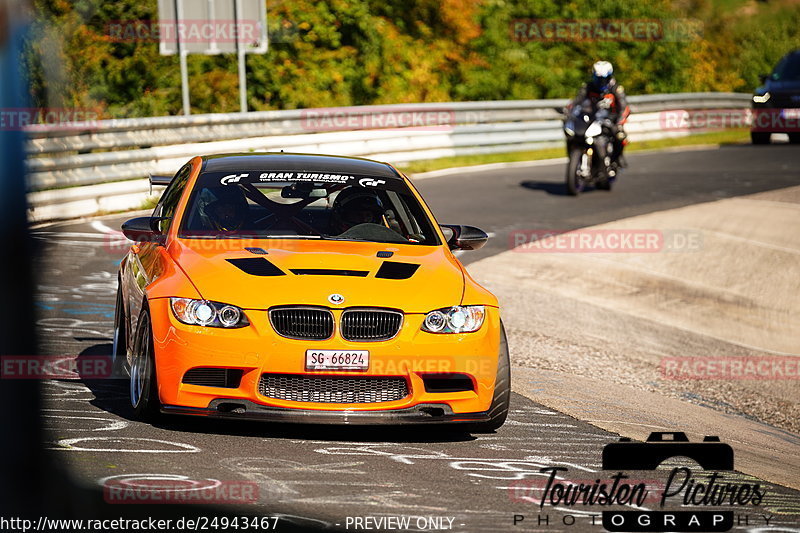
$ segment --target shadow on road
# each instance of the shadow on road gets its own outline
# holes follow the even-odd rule
[[[222,420],[199,417],[172,415],[161,415],[152,426],[159,429],[182,433],[192,433],[263,438],[315,440],[326,441],[416,443],[459,442],[476,440],[472,435],[454,425],[432,426],[353,426],[282,423],[244,420]],[[129,403],[129,382],[127,376],[117,379],[81,379],[82,383],[91,391],[94,397],[89,403],[107,412],[136,423],[145,424],[135,419]],[[110,356],[112,347],[109,342],[92,346],[82,351],[78,357]]]
[[[81,375],[81,383],[91,390],[94,397],[89,403],[107,412],[111,413],[127,420],[133,420],[133,412],[128,402],[129,386],[128,376],[98,378],[94,376]],[[85,349],[78,355],[78,361],[82,358],[96,358],[100,356],[108,356],[109,366],[111,362],[112,343],[107,342],[96,344]],[[77,366],[83,369],[83,364]],[[92,369],[92,364],[86,366]],[[95,339],[105,341],[109,339]]]
[[[330,442],[431,443],[464,442],[476,440],[474,436],[454,426],[355,426],[300,424],[235,420],[216,420],[172,415],[163,417],[153,425],[161,429],[184,433],[195,433],[293,440],[313,440]]]
[[[562,182],[550,182],[528,180],[520,182],[520,186],[527,189],[536,190],[540,190],[552,195],[563,196],[567,196],[566,185]]]

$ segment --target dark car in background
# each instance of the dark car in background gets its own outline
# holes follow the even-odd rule
[[[787,133],[791,143],[800,143],[800,48],[785,55],[777,64],[770,74],[761,75],[762,85],[756,89],[752,99],[753,103],[753,119],[751,127],[751,139],[754,144],[769,144],[772,133]]]

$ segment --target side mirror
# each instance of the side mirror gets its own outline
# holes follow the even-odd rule
[[[759,74],[759,76],[758,77],[761,83],[765,83],[769,77],[771,75],[767,74]]]
[[[123,233],[127,239],[137,242],[148,242],[163,243],[164,236],[157,227],[157,223],[165,219],[162,217],[138,217],[124,222],[121,227]]]
[[[441,228],[447,240],[447,243],[451,250],[477,250],[483,247],[490,237],[482,230],[473,226],[459,225],[440,225]]]

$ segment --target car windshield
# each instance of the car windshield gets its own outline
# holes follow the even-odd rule
[[[201,174],[198,178],[182,220],[179,236],[183,238],[279,238],[345,240],[403,244],[436,245],[439,241],[432,224],[419,202],[402,179],[388,179],[332,173],[285,171],[211,172]]]
[[[800,53],[796,53],[794,54],[788,55],[781,60],[775,68],[772,74],[772,78],[777,81],[800,81]]]

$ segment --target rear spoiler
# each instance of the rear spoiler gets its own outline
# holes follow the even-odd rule
[[[150,174],[149,178],[151,186],[166,186],[170,183],[173,178],[173,176],[158,175],[154,175]]]
[[[172,180],[173,176],[159,175],[154,175],[150,174],[149,177],[150,189],[150,193],[152,194],[154,186],[168,186]]]

